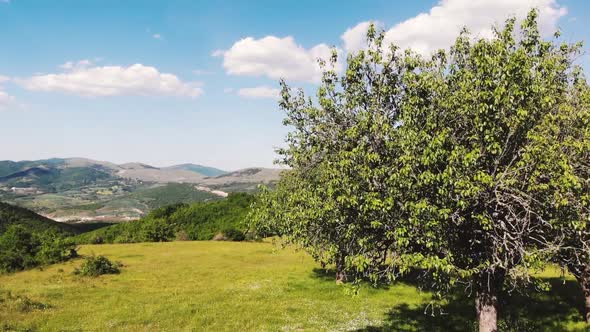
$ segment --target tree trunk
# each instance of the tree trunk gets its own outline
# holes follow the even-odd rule
[[[346,283],[347,279],[346,273],[345,270],[345,265],[344,258],[342,257],[337,257],[336,264],[336,282],[337,284],[341,284]]]
[[[478,324],[479,324],[479,332],[497,332],[498,306],[498,296],[502,286],[504,278],[504,272],[493,271],[484,273],[476,278],[476,296],[475,301]]]
[[[575,276],[578,282],[582,289],[585,302],[585,307],[584,316],[587,324],[590,324],[590,266],[581,266],[568,266],[569,271]]]

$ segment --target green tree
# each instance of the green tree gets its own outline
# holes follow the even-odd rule
[[[37,237],[30,231],[21,225],[11,225],[4,233],[0,235],[0,272],[12,272],[29,268],[38,265],[36,255],[41,244]]]
[[[578,281],[584,294],[586,311],[585,316],[587,323],[590,323],[590,89],[583,78],[579,76],[574,88],[569,95],[567,104],[559,115],[547,121],[545,129],[551,139],[545,141],[541,148],[547,151],[558,151],[562,156],[562,162],[557,165],[563,167],[567,176],[564,180],[569,182],[568,191],[563,193],[551,202],[555,210],[556,225],[553,229],[559,249],[556,256],[557,262],[572,273]]]
[[[503,30],[495,30],[495,38],[475,40],[464,30],[449,51],[439,51],[430,58],[424,58],[410,52],[401,52],[394,46],[383,47],[383,34],[368,30],[368,48],[348,57],[346,72],[341,78],[332,70],[326,70],[315,103],[301,92],[295,94],[283,83],[281,106],[287,116],[285,123],[293,128],[287,139],[288,146],[280,151],[282,162],[292,169],[280,182],[276,191],[263,193],[253,217],[255,223],[284,235],[292,242],[302,245],[316,257],[337,261],[343,257],[347,271],[374,281],[390,281],[410,270],[422,270],[441,292],[461,282],[474,292],[480,331],[496,331],[497,325],[498,295],[507,282],[515,288],[531,281],[534,270],[543,266],[559,246],[553,231],[565,222],[556,214],[564,209],[555,201],[575,188],[564,149],[557,151],[541,148],[553,138],[546,130],[547,123],[561,115],[578,75],[572,63],[581,46],[542,40],[538,31],[535,10],[521,24],[520,36],[515,37],[515,19],[509,19]],[[330,63],[337,62],[335,53]]]
[[[287,241],[305,247],[315,259],[324,264],[333,264],[336,269],[336,279],[338,283],[346,281],[348,273],[363,272],[364,266],[349,261],[355,257],[364,257],[376,255],[380,258],[387,242],[385,238],[388,229],[382,221],[391,217],[393,202],[389,197],[386,185],[397,149],[391,137],[399,120],[399,97],[404,87],[402,79],[407,66],[406,58],[397,56],[393,48],[386,53],[382,48],[383,35],[378,35],[373,26],[368,32],[370,50],[349,56],[346,74],[340,78],[334,70],[338,55],[334,52],[329,62],[319,63],[324,69],[322,83],[317,93],[317,104],[306,97],[301,89],[295,93],[283,82],[281,107],[287,114],[284,124],[293,128],[287,137],[288,147],[278,151],[283,157],[281,162],[292,169],[284,173],[275,190],[262,192],[251,216],[254,223],[261,230],[286,236]],[[372,275],[376,279],[382,276]]]

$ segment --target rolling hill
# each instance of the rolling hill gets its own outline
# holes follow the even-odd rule
[[[138,219],[153,208],[172,203],[216,200],[225,197],[231,192],[255,192],[260,183],[271,184],[279,178],[281,169],[251,168],[228,172],[212,167],[193,164],[183,164],[164,167],[157,167],[138,162],[121,164],[82,158],[54,158],[45,160],[23,161],[0,161],[0,200],[28,208],[56,220],[73,222],[80,221],[86,222],[91,221],[114,222]]]
[[[27,209],[0,202],[0,235],[11,225],[21,225],[32,231],[38,232],[52,229],[64,233],[71,235],[78,233],[78,229],[70,225],[58,222],[42,216]]]

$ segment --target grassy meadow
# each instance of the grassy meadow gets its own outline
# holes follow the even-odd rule
[[[39,269],[0,276],[0,330],[79,331],[356,331],[473,331],[474,312],[471,299],[456,299],[435,308],[432,317],[431,293],[419,291],[413,284],[401,282],[386,288],[362,287],[358,296],[350,295],[346,287],[336,285],[331,274],[327,274],[303,252],[279,248],[271,243],[225,242],[196,241],[189,242],[147,243],[83,246],[80,250],[81,255],[100,254],[124,264],[121,274],[93,278],[76,276],[71,272],[82,263],[80,259]],[[555,287],[550,293],[537,293],[531,298],[518,295],[512,295],[501,313],[503,330],[585,331],[580,312],[582,301],[576,284],[571,279],[561,280],[558,271],[550,270],[542,276]]]

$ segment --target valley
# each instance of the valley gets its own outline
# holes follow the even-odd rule
[[[25,207],[57,221],[73,223],[80,222],[122,222],[138,219],[151,210],[168,204],[218,200],[223,198],[232,192],[254,192],[259,184],[271,184],[278,179],[281,170],[275,169],[252,168],[230,172],[202,165],[186,164],[160,168],[140,163],[130,163],[119,165],[113,163],[81,158],[55,159],[15,162],[11,161],[0,161],[0,201],[6,202]]]

